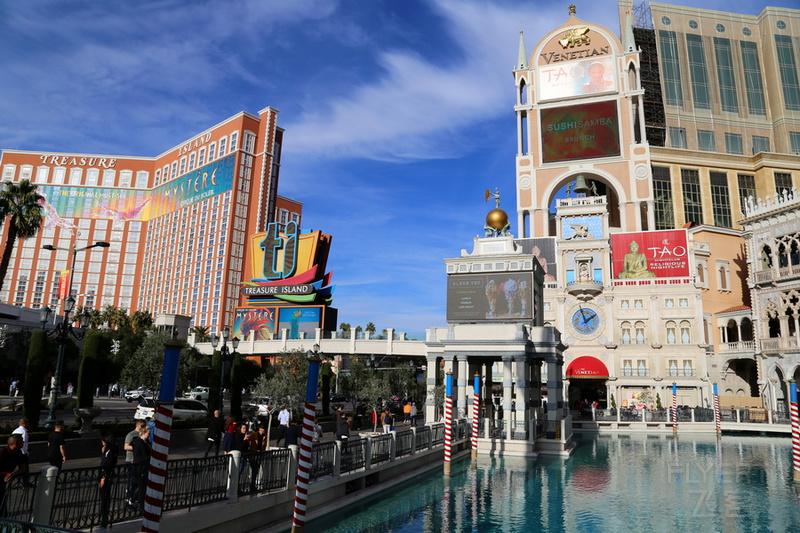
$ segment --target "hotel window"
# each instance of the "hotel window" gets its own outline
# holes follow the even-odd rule
[[[796,111],[800,110],[800,86],[791,36],[783,35],[775,35],[776,48],[785,106],[787,110],[792,110]]]
[[[47,181],[49,171],[49,167],[38,167],[36,175],[36,181],[40,183],[46,183]],[[12,166],[10,175],[7,176],[6,181],[10,180],[13,176],[13,168]],[[96,185],[96,178],[98,171],[96,170],[89,170],[88,173],[95,172],[95,181],[94,185]]]
[[[665,300],[665,307],[668,308],[674,308],[675,304],[674,303],[674,299],[670,298],[669,298]]]
[[[770,152],[770,142],[769,137],[752,135],[752,139],[753,149],[753,155],[761,152]]]
[[[748,105],[748,113],[756,115],[766,115],[765,100],[761,74],[760,61],[756,43],[745,41],[740,42],[744,75],[745,86]]]
[[[685,223],[693,222],[698,225],[703,223],[703,217],[700,186],[699,179],[699,171],[692,169],[681,169],[682,186],[682,190],[684,210],[684,217]]]
[[[189,156],[188,165],[188,169],[189,171],[194,170],[196,162],[196,153],[192,152]]]
[[[691,360],[684,360],[683,365],[683,375],[686,377],[690,377],[694,376],[694,371],[693,367],[692,362]]]
[[[226,154],[227,137],[224,137],[220,139],[219,144],[219,156],[221,157],[225,155],[227,155]]]
[[[121,187],[130,188],[132,176],[132,172],[128,170],[124,170],[120,172],[120,182],[119,186]]]
[[[621,344],[631,344],[631,338],[632,340],[631,331],[631,326],[630,322],[626,321],[621,323]]]
[[[775,189],[777,194],[782,195],[784,190],[791,191],[792,189],[792,182],[791,173],[774,172]]]
[[[640,321],[637,321],[634,326],[635,332],[635,340],[636,338],[635,344],[645,344],[645,329],[644,322]]]
[[[244,151],[251,154],[255,153],[255,142],[256,138],[254,134],[246,132],[244,138]]]
[[[680,75],[680,68],[678,58],[678,51],[676,35],[674,31],[659,30],[659,39],[662,62],[665,104],[683,108],[683,99]]]
[[[717,261],[718,284],[719,290],[724,291],[730,291],[730,276],[729,263],[726,261]]]
[[[691,329],[690,322],[685,320],[680,322],[680,336],[682,344],[689,344],[691,341]]]
[[[742,138],[741,134],[725,133],[725,142],[726,152],[730,154],[742,154],[743,152]]]
[[[703,151],[716,151],[715,138],[714,131],[708,130],[698,130],[697,133],[698,150]]]
[[[642,309],[644,307],[643,304],[643,300],[639,299],[635,299],[634,302],[634,308],[638,309]]]
[[[208,148],[208,158],[209,162],[213,161],[215,159],[216,155],[216,143],[211,143]]]
[[[198,152],[198,161],[197,163],[198,167],[202,167],[205,163],[206,149],[205,147],[201,148]]]
[[[750,197],[756,198],[755,180],[753,175],[739,174],[738,180],[740,207],[742,215],[744,216],[747,199]]]
[[[710,109],[710,95],[705,53],[702,37],[698,35],[688,34],[686,36],[689,67],[694,106],[698,109]]]
[[[800,154],[800,132],[789,132],[790,145],[790,149],[792,153],[796,154]]]
[[[666,344],[676,344],[677,342],[676,329],[676,325],[674,321],[668,321],[666,324]]]
[[[70,170],[69,185],[81,185],[82,170],[79,168],[75,168]]]
[[[654,206],[656,226],[655,229],[660,230],[675,228],[674,224],[673,203],[671,185],[670,170],[668,167],[652,167],[654,194]]]
[[[238,148],[238,132],[233,132],[230,136],[230,142],[229,151],[232,152],[236,151]]]
[[[623,363],[623,376],[631,376],[633,375],[632,362],[631,360],[624,360]]]
[[[688,299],[684,298],[680,298],[679,301],[679,307],[684,308],[688,308]]]
[[[171,172],[170,176],[173,180],[177,175],[178,168],[178,164],[175,160],[171,165]]]
[[[678,375],[678,361],[676,360],[668,360],[668,370],[667,372],[668,376],[673,377],[677,377]]]
[[[714,220],[714,225],[720,227],[732,227],[732,221],[730,205],[728,184],[726,174],[722,172],[710,172],[710,179],[712,199],[712,204]]]
[[[160,184],[160,180],[161,172],[160,170],[156,170],[155,177],[155,181],[154,185],[157,186]]]
[[[698,261],[696,268],[696,281],[697,285],[703,288],[707,288],[706,281],[705,283],[706,277],[706,265],[705,261]]]
[[[186,171],[186,167],[187,159],[188,158],[184,157],[180,159],[179,166],[179,170],[178,174],[182,176]]]
[[[670,143],[671,147],[676,148],[687,148],[686,133],[685,128],[669,127],[669,133]]]
[[[637,374],[639,377],[643,377],[647,376],[647,368],[646,361],[644,360],[637,360]]]
[[[720,95],[720,99],[722,110],[727,112],[738,113],[738,99],[737,95],[730,40],[726,38],[714,37],[715,54],[717,65],[717,73]]]

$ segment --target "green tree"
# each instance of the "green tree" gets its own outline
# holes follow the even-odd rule
[[[274,368],[275,372],[271,378],[264,376],[257,381],[254,391],[255,396],[270,396],[273,401],[273,405],[279,408],[286,404],[296,417],[300,417],[304,406],[307,384],[309,365],[306,352],[301,349],[287,352],[282,352],[277,358]]]
[[[343,323],[345,322],[341,323],[339,327],[342,333],[342,338],[350,338],[351,329],[351,325],[348,323]]]
[[[155,391],[159,389],[164,357],[164,342],[171,339],[171,335],[164,331],[152,330],[143,338],[143,342],[138,346],[124,366],[120,378],[121,384],[129,389],[143,386]],[[196,361],[200,358],[199,352],[185,344],[181,352],[178,376],[177,392],[187,389],[193,376]]]
[[[104,350],[106,344],[104,336],[98,330],[89,330],[84,339],[81,355],[81,359],[78,376],[77,401],[77,407],[82,408],[93,407],[93,403],[96,384],[96,372],[98,368],[98,361],[100,353]]]
[[[347,369],[347,374],[340,375],[340,388],[348,394],[353,397],[366,400],[369,406],[381,407],[383,400],[387,400],[391,394],[386,388],[382,378],[380,372],[367,366],[363,358],[351,357]]]
[[[131,315],[129,323],[134,332],[143,332],[152,327],[154,319],[149,310],[137,310]]]
[[[211,340],[211,336],[209,332],[209,328],[206,326],[194,326],[191,330],[195,336],[195,342],[208,342]]]
[[[220,350],[215,350],[212,355],[211,359],[211,363],[209,387],[209,400],[208,404],[209,412],[213,413],[216,410],[222,410],[221,395],[221,377],[223,366],[222,356]]]
[[[239,352],[234,352],[230,372],[230,401],[231,415],[238,420],[242,420],[242,393],[243,381],[241,359]]]
[[[44,384],[47,365],[47,352],[48,348],[47,335],[44,330],[35,330],[32,334],[30,347],[28,355],[24,382],[25,390],[23,409],[24,416],[28,418],[33,428],[37,428],[42,405],[41,398],[41,392]]]
[[[374,335],[375,330],[376,332],[376,327],[374,323],[370,322],[369,321],[365,327],[365,331],[369,332],[370,336],[371,339]]]
[[[0,290],[2,290],[3,284],[10,262],[14,247],[18,238],[23,240],[34,236],[38,233],[42,222],[44,197],[37,192],[38,187],[25,178],[16,184],[10,181],[5,182],[4,187],[0,192],[0,225],[6,221],[8,225],[7,237],[0,262]]]

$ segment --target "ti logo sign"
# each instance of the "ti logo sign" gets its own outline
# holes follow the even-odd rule
[[[264,279],[271,280],[279,280],[289,278],[295,275],[297,264],[298,228],[296,222],[291,221],[287,223],[282,237],[278,223],[273,222],[268,225],[266,235],[259,245],[264,251],[263,274]]]

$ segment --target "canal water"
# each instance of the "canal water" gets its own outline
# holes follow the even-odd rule
[[[454,463],[448,485],[439,469],[307,524],[306,531],[331,533],[438,532],[690,532],[800,532],[800,503],[792,481],[791,440],[787,437],[723,437],[720,444],[714,436],[680,435],[677,441],[670,435],[608,435],[576,437],[578,447],[569,459],[541,456],[535,459],[480,456],[474,470],[469,458]]]

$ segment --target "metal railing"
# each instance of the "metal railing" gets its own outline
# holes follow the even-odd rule
[[[289,468],[291,453],[289,449],[276,449],[274,450],[247,453],[242,455],[240,464],[238,490],[238,495],[246,495],[286,489],[287,485],[287,473]]]
[[[164,512],[175,509],[188,509],[200,505],[225,500],[227,496],[228,473],[231,459],[228,455],[203,458],[171,460],[167,462],[167,469],[163,508]]]
[[[5,533],[71,533],[72,530],[63,529],[45,525],[28,523],[4,518],[0,518],[0,532]]]
[[[445,427],[443,423],[438,423],[430,426],[431,430],[431,446],[436,446],[444,444],[444,431]]]
[[[624,422],[672,422],[672,408],[662,409],[609,408],[611,409],[585,409],[571,411],[573,420],[578,423],[586,421],[611,422],[615,421]],[[725,422],[742,423],[789,424],[788,416],[785,412],[756,408],[743,408],[739,409],[723,408],[720,412],[720,421]],[[714,410],[709,408],[701,408],[677,408],[678,423],[709,423],[714,422]]]
[[[312,448],[312,466],[310,480],[316,480],[324,477],[333,475],[334,469],[336,447],[335,442],[315,443]]]
[[[366,439],[349,439],[346,445],[342,445],[341,462],[341,467],[340,472],[343,473],[351,472],[365,468],[365,449]]]
[[[28,473],[30,474],[14,477],[6,485],[4,498],[0,503],[0,515],[12,520],[27,521],[31,519],[33,507],[33,498],[39,477],[39,473]]]
[[[411,431],[404,431],[396,434],[396,451],[395,453],[396,457],[403,457],[411,454],[413,450],[412,448],[413,442],[414,433]]]
[[[388,434],[384,435],[379,435],[371,438],[371,465],[379,464],[390,460],[391,454],[392,435]]]
[[[417,429],[416,442],[416,451],[420,451],[431,447],[431,426],[425,426]]]

